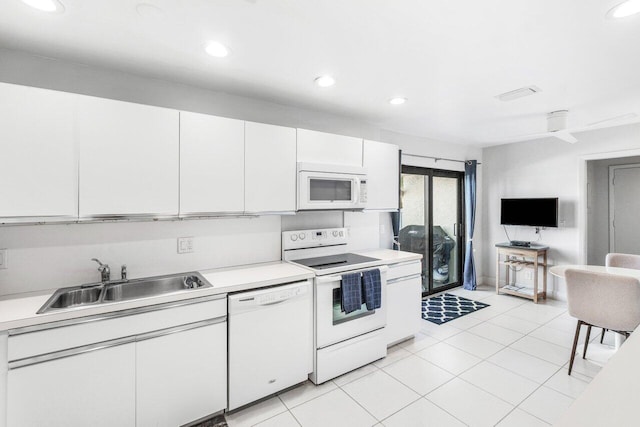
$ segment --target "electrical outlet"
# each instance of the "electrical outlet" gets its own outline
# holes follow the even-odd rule
[[[386,230],[386,228],[384,224],[380,224],[379,227],[379,233],[381,234],[385,234]]]
[[[8,268],[7,261],[7,249],[0,249],[0,269],[6,269]]]
[[[181,237],[177,239],[177,250],[178,254],[191,253],[195,252],[194,251],[194,246],[193,237]]]
[[[529,280],[533,280],[533,271],[529,270],[527,270],[525,274],[526,279]]]

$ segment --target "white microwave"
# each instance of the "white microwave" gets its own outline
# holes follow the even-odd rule
[[[367,179],[366,170],[361,167],[325,164],[298,163],[298,189],[297,210],[361,210],[366,207],[367,197]]]

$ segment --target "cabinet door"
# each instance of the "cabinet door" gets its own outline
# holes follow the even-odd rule
[[[179,121],[178,111],[161,108],[84,96],[78,99],[77,125],[77,135],[80,147],[80,216],[128,215],[136,214],[174,215],[178,213]]]
[[[245,212],[278,212],[295,211],[296,205],[296,129],[258,123],[246,122],[245,127]]]
[[[364,141],[363,160],[363,165],[367,170],[368,180],[367,184],[368,190],[367,210],[397,210],[399,207],[399,192],[400,170],[399,148],[395,145],[382,143],[371,141]]]
[[[85,353],[10,370],[8,376],[7,427],[36,426],[93,427],[135,426],[135,343],[123,345]]]
[[[237,213],[244,211],[244,122],[242,121],[188,112],[180,112],[180,214],[215,213]]]
[[[138,427],[155,426],[175,427],[196,420],[226,408],[227,398],[227,335],[226,322],[211,325],[174,333],[138,342],[136,370],[137,386],[136,415]]]
[[[297,129],[297,161],[302,162],[332,164],[337,165],[362,166],[362,139],[353,137],[332,134],[302,129]]]
[[[392,279],[387,283],[387,324],[385,330],[387,344],[395,343],[403,339],[411,336],[418,332],[420,328],[421,310],[421,281],[420,277]]]
[[[77,158],[73,130],[73,117],[75,96],[71,94],[29,87],[0,83],[0,183],[0,217],[77,216]]]

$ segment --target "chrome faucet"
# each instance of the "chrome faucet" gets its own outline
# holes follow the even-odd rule
[[[121,279],[122,281],[126,281],[127,279],[127,268],[126,264],[123,264],[121,267]]]
[[[108,264],[104,264],[100,262],[97,258],[93,258],[90,260],[97,262],[99,265],[98,270],[101,274],[101,280],[104,284],[105,283],[110,281],[110,269]]]

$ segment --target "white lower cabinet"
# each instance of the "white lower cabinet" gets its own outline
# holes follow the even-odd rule
[[[418,332],[420,328],[421,310],[421,299],[422,295],[421,284],[421,264],[419,260],[414,262],[404,263],[389,266],[387,285],[387,324],[385,330],[387,346],[396,343],[412,336]]]
[[[137,342],[136,363],[136,384],[137,388],[136,409],[136,423],[138,427],[152,426],[156,427],[163,426],[172,427],[185,424],[226,408],[227,400],[227,364],[226,360],[227,348],[227,335],[226,322],[222,322]]]
[[[9,331],[8,337],[0,335],[0,348],[6,347],[7,385],[7,427],[69,427],[104,426],[173,427],[186,424],[225,409],[227,405],[227,348],[226,295],[200,301],[176,303],[170,306],[155,308],[144,307],[125,312],[107,313],[104,317],[82,318],[63,326],[37,326]],[[56,342],[66,345],[52,347],[41,343]],[[0,412],[0,427],[5,427],[4,421]],[[0,365],[0,380],[4,374]]]
[[[7,427],[35,427],[44,426],[59,427],[136,426],[135,343],[121,345],[8,370]]]

